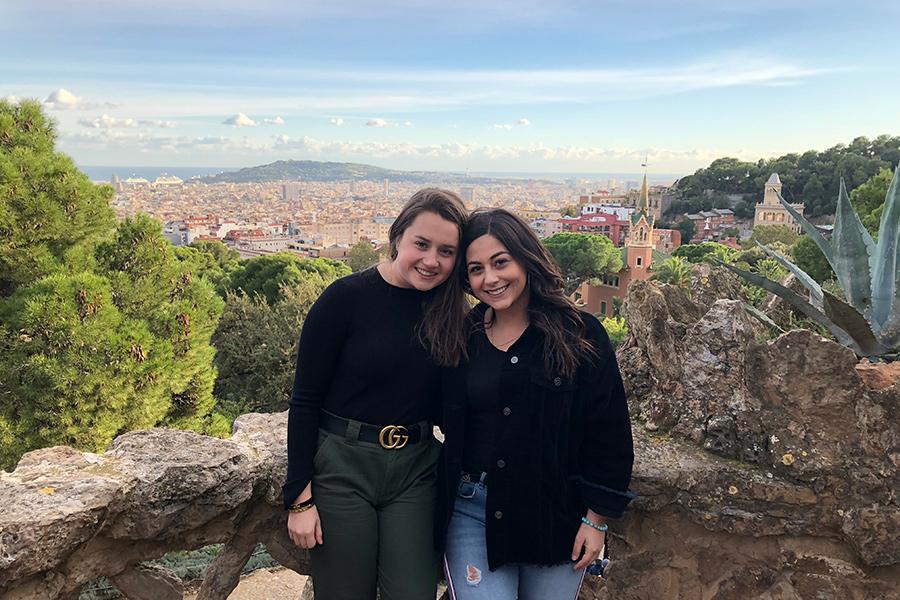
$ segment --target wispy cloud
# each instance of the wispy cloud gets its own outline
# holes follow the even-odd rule
[[[336,117],[329,119],[329,123],[336,126],[340,126],[344,125],[344,119],[340,117]]]
[[[138,125],[146,126],[162,128],[173,128],[177,126],[177,123],[173,121],[160,120],[150,119],[142,119],[138,120]]]
[[[516,127],[526,127],[531,125],[531,121],[526,118],[521,118],[512,123],[500,124],[494,124],[493,129],[510,130]]]
[[[138,126],[138,122],[131,118],[117,118],[104,114],[93,119],[82,119],[77,122],[85,127],[99,129],[122,128],[130,128]]]
[[[263,119],[262,123],[269,125],[284,125],[285,123],[284,118],[277,116],[273,118],[267,118]]]
[[[374,118],[376,119],[371,119],[366,122],[366,126],[370,127],[381,128],[391,127],[393,125],[383,119],[379,118]]]

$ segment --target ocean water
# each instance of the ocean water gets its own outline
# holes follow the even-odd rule
[[[78,165],[79,169],[87,174],[92,181],[102,181],[109,182],[114,173],[122,180],[132,177],[144,178],[150,181],[155,180],[159,175],[165,174],[186,180],[196,176],[205,176],[236,169],[226,169],[219,167],[157,167],[135,166],[96,166]]]

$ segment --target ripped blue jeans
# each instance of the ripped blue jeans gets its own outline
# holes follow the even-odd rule
[[[461,480],[448,532],[444,568],[451,600],[576,600],[584,575],[584,570],[574,571],[571,563],[552,566],[541,566],[525,564],[505,565],[492,572],[488,568],[485,534],[485,522],[487,487],[484,483]]]

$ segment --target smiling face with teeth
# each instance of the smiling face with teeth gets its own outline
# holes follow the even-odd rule
[[[422,291],[428,291],[445,282],[453,271],[459,244],[460,230],[456,224],[443,218],[434,212],[427,211],[419,214],[403,232],[396,245],[397,255],[389,264],[389,282],[399,287],[412,288]]]
[[[472,241],[466,250],[466,267],[469,284],[475,297],[494,309],[496,315],[512,309],[520,310],[528,307],[529,296],[527,285],[527,273],[523,267],[497,238],[489,234],[485,234]]]

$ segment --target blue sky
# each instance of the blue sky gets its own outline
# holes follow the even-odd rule
[[[238,167],[291,158],[365,162],[393,168],[486,171],[637,172],[646,154],[653,172],[686,174],[725,154],[750,160],[848,142],[857,135],[900,134],[900,2],[859,0],[855,3],[801,0],[499,1],[484,0],[373,2],[358,1],[192,0],[107,0],[0,0],[0,35],[5,41],[0,63],[0,96],[40,98],[58,124],[59,146],[83,165],[209,166]]]

